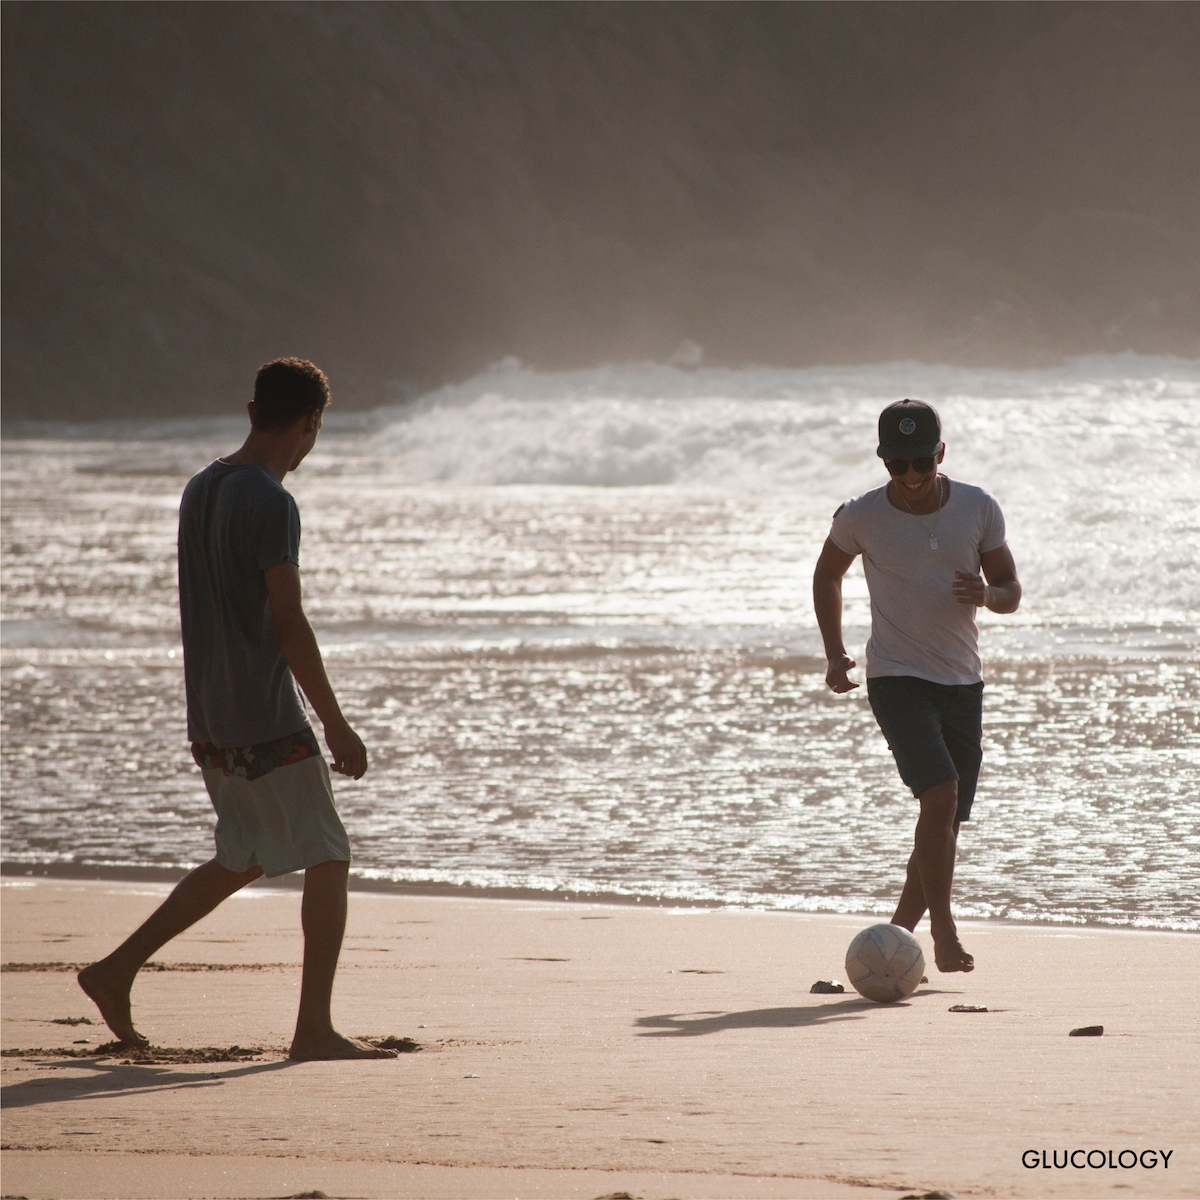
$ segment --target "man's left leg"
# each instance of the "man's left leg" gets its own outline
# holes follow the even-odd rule
[[[958,832],[962,822],[970,819],[982,760],[982,683],[947,688],[939,695],[942,739],[958,776],[957,783],[938,786],[954,789],[955,805],[942,800],[946,807],[938,809],[942,828],[932,825],[924,834],[927,844],[927,863],[934,852],[934,842],[941,848],[941,866],[934,869],[938,881],[931,886],[926,872],[922,875],[920,851],[924,831],[918,822],[916,858],[925,898],[929,905],[931,931],[935,945],[935,962],[942,972],[969,971],[974,967],[973,957],[965,951],[959,941],[950,908],[951,894],[956,857]],[[926,815],[926,796],[939,789],[932,788],[920,795],[923,821]]]
[[[918,868],[915,848],[908,861],[905,881],[899,901],[891,922],[913,932],[927,910],[928,906]],[[955,821],[953,829],[956,846],[961,822]]]
[[[938,689],[933,694],[937,715],[937,735],[951,762],[942,764],[959,778],[928,787],[919,793],[921,815],[902,893],[892,922],[913,931],[928,908],[935,945],[935,960],[940,971],[970,971],[974,960],[960,945],[950,909],[950,903],[959,829],[970,815],[981,763],[981,716],[982,684]],[[904,713],[910,720],[919,712],[915,704]],[[936,742],[930,745],[936,755]]]
[[[343,1035],[334,1029],[331,1018],[331,993],[343,938],[348,906],[348,861],[331,860],[306,869],[301,914],[304,942],[304,955],[300,1007],[289,1057],[299,1061],[396,1057],[396,1051],[381,1049]]]
[[[919,795],[921,809],[916,830],[914,851],[910,863],[910,874],[893,922],[913,930],[926,905],[930,915],[930,930],[934,941],[935,963],[941,972],[973,971],[974,959],[960,944],[951,909],[951,900],[958,824],[955,817],[958,808],[957,781],[950,780],[928,788]],[[916,881],[912,881],[912,869],[915,864]]]

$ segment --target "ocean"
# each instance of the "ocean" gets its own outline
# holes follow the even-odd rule
[[[861,368],[724,370],[644,363],[548,374],[505,360],[477,378],[365,414],[338,413],[335,402],[316,450],[287,483],[302,508],[304,597],[345,710],[368,744],[372,766],[362,781],[335,784],[363,880],[818,911],[891,913],[910,849],[915,812],[860,690],[842,698],[828,693],[810,596],[811,571],[838,503],[886,481],[874,450],[878,409],[905,395],[935,403],[943,417],[947,475],[985,487],[1001,501],[1025,594],[1018,615],[979,615],[985,683],[985,763],[973,818],[961,835],[955,907],[963,917],[1200,930],[1200,362],[1125,355],[1074,360],[1056,369],[1009,371],[893,363]],[[47,865],[189,867],[211,856],[211,809],[186,744],[174,556],[178,496],[189,475],[242,441],[244,417],[8,426],[2,447],[3,527],[3,856],[7,869]],[[845,581],[847,644],[860,661],[869,615],[860,566]]]

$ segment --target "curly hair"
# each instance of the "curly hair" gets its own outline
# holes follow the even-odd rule
[[[264,432],[284,429],[314,412],[322,412],[330,401],[330,392],[326,375],[311,362],[295,357],[285,357],[263,364],[255,374],[253,428]]]

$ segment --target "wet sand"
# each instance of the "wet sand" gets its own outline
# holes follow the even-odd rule
[[[318,1190],[330,1196],[383,1197],[785,1197],[896,1196],[942,1189],[963,1196],[1192,1196],[1200,1192],[1200,1151],[1194,1137],[1200,1033],[1193,1015],[1200,971],[1196,935],[963,923],[963,941],[979,962],[971,976],[931,975],[910,1001],[891,1007],[807,990],[816,979],[843,978],[843,949],[869,918],[354,893],[334,1016],[344,1033],[415,1038],[423,1049],[386,1062],[289,1064],[285,1059],[299,986],[299,894],[258,887],[234,899],[157,956],[170,969],[145,971],[134,990],[134,1020],[155,1046],[187,1050],[237,1045],[258,1055],[222,1063],[61,1057],[55,1047],[86,1053],[108,1039],[102,1025],[54,1023],[97,1015],[66,969],[4,971],[2,1047],[48,1052],[4,1059],[4,1193],[36,1197],[269,1197]],[[4,878],[3,963],[84,963],[105,953],[167,894],[165,885]],[[1023,1151],[1104,1151],[1104,1167],[1024,1168]],[[1158,1166],[1121,1167],[1120,1152],[1154,1150]],[[1104,1025],[1102,1038],[1069,1038],[1072,1027]],[[987,1006],[987,1013],[950,1013],[954,1004]]]

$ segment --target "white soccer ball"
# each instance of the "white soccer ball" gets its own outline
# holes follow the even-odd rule
[[[911,994],[921,981],[925,965],[923,953],[917,940],[907,929],[891,924],[877,924],[864,930],[855,937],[847,951],[845,966],[850,983],[864,997],[882,1003],[898,1001]]]

